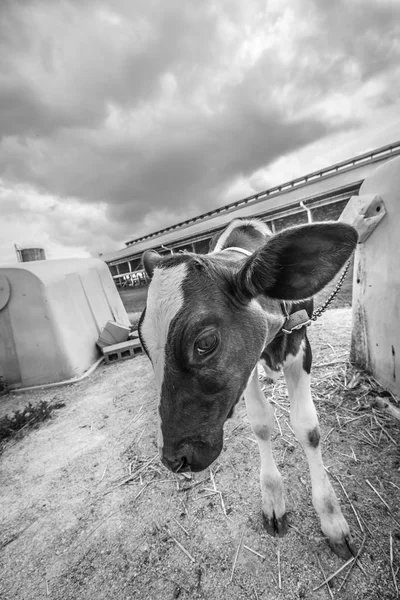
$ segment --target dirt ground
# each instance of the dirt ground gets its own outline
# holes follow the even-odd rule
[[[88,379],[74,386],[18,395],[2,400],[2,412],[42,400],[64,402],[66,406],[54,412],[54,417],[8,445],[0,458],[0,596],[2,600],[159,599],[317,599],[375,600],[396,598],[400,563],[399,457],[400,423],[371,407],[371,401],[381,390],[369,379],[360,375],[347,364],[351,317],[348,309],[330,310],[309,329],[314,355],[314,397],[320,416],[325,463],[358,547],[362,549],[359,564],[347,566],[327,585],[312,591],[345,564],[331,552],[320,531],[311,501],[309,472],[301,448],[292,435],[288,422],[288,403],[283,380],[264,387],[276,410],[275,457],[284,477],[291,530],[284,539],[271,539],[262,528],[258,449],[241,403],[226,426],[224,451],[208,471],[189,476],[169,474],[159,462],[156,448],[155,395],[150,364],[145,356],[109,366],[102,366]]]

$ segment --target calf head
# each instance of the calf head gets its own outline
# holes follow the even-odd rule
[[[139,324],[139,334],[144,349],[152,363],[159,400],[159,422],[158,443],[162,461],[173,471],[202,470],[212,463],[221,451],[223,443],[223,426],[242,394],[265,345],[271,340],[268,313],[261,298],[293,301],[309,298],[324,287],[340,269],[351,254],[357,241],[357,233],[349,225],[334,223],[319,223],[290,229],[274,236],[247,258],[224,251],[206,255],[188,254],[175,255],[165,258],[152,251],[146,252],[143,257],[144,268],[151,279],[148,291],[147,304]]]

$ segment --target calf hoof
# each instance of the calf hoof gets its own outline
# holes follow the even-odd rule
[[[263,523],[264,527],[269,534],[274,537],[276,536],[281,537],[287,534],[288,528],[288,522],[286,512],[281,518],[276,518],[275,512],[271,518],[263,513]]]
[[[347,560],[357,555],[357,550],[350,535],[348,536],[343,536],[342,540],[336,541],[328,540],[329,545],[333,552],[338,556],[343,559]]]

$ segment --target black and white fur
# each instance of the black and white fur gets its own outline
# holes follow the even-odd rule
[[[233,220],[224,231],[213,239],[208,255],[189,253],[163,258],[152,250],[143,255],[143,264],[150,281],[146,308],[138,325],[142,344],[153,365],[158,396],[159,431],[158,442],[162,461],[171,471],[204,470],[218,457],[223,445],[223,425],[232,413],[236,403],[244,396],[249,420],[259,445],[261,460],[260,477],[264,523],[268,532],[282,536],[288,531],[282,478],[273,459],[271,440],[274,423],[273,410],[262,392],[257,374],[257,363],[261,361],[268,376],[272,377],[282,368],[286,380],[291,404],[290,417],[292,427],[307,457],[311,475],[313,504],[319,516],[322,530],[336,553],[346,558],[352,551],[350,531],[322,463],[318,419],[310,391],[311,349],[305,327],[288,334],[282,332],[286,311],[293,312],[303,308],[311,316],[313,308],[312,297],[333,278],[353,252],[358,236],[352,226],[336,223],[319,223],[292,228],[274,236],[263,222],[253,220]]]

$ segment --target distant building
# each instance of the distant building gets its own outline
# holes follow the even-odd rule
[[[292,226],[313,221],[334,220],[339,217],[351,196],[357,195],[361,185],[366,177],[374,171],[378,164],[400,154],[400,141],[377,149],[274,187],[259,193],[150,234],[128,241],[125,248],[101,255],[102,259],[108,264],[117,286],[139,285],[144,279],[141,263],[142,253],[148,249],[153,249],[164,255],[185,250],[206,254],[212,236],[225,227],[228,222],[235,218],[257,218],[266,222],[274,232]]]

